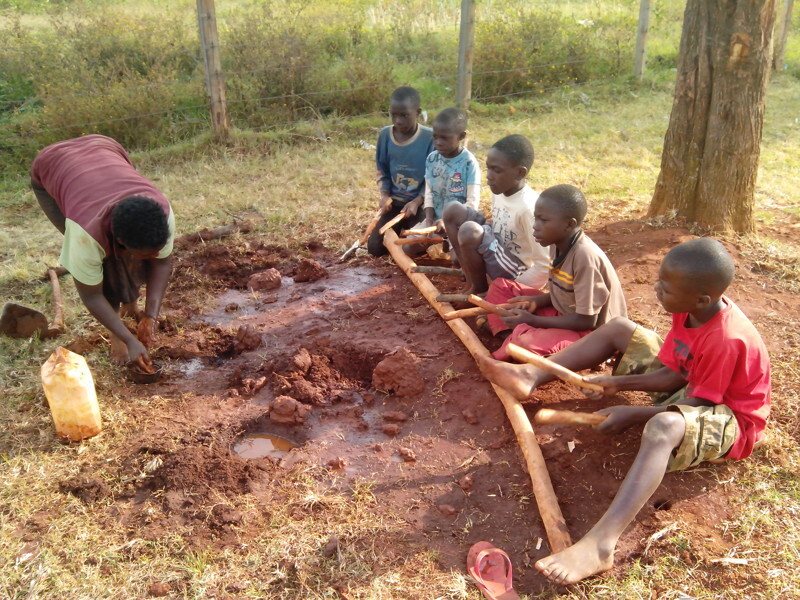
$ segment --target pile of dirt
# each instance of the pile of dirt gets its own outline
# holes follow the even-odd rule
[[[269,375],[271,385],[275,393],[291,397],[303,403],[321,405],[336,402],[353,391],[363,391],[369,389],[373,370],[380,358],[378,354],[347,346],[336,346],[324,342],[311,345],[311,350],[301,346],[296,352],[279,356],[267,365],[263,372]]]
[[[207,499],[216,494],[232,494],[236,495],[246,493],[250,490],[251,481],[262,473],[249,462],[232,453],[227,446],[213,444],[208,446],[187,446],[162,458],[162,463],[140,487],[151,491],[162,490],[169,492],[178,492],[187,497],[199,497]]]

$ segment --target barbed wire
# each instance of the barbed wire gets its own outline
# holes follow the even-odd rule
[[[100,90],[96,88],[87,88],[85,91],[68,94],[54,95],[39,95],[33,96],[20,100],[0,100],[0,105],[23,104],[33,101],[42,102],[49,100],[57,100],[69,98],[85,97],[91,95],[108,96],[115,92],[147,89],[159,86],[167,87],[171,85],[179,85],[193,82],[192,80],[180,82],[173,80],[162,80],[153,82],[112,88],[104,90]],[[204,88],[206,84],[201,80],[200,80]]]
[[[36,130],[31,130],[20,133],[11,133],[11,135],[22,136],[28,136],[54,132],[80,127],[88,127],[143,118],[176,112],[182,112],[192,110],[199,108],[209,108],[210,104],[208,101],[204,103],[195,105],[178,107],[175,108],[139,114],[85,123],[78,123],[52,128]]]
[[[589,80],[584,82],[568,83],[563,83],[555,86],[538,88],[535,89],[509,93],[477,97],[472,98],[473,101],[478,102],[503,98],[509,98],[552,91],[560,89],[569,89],[582,88],[603,83],[608,83],[618,81],[618,77],[610,77],[608,78]]]

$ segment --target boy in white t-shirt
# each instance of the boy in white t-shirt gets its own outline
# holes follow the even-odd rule
[[[479,212],[463,204],[451,203],[445,207],[443,218],[445,228],[452,247],[453,262],[462,266],[467,283],[466,293],[482,294],[487,291],[489,284],[487,277],[493,280],[500,277],[518,281],[524,285],[538,289],[544,286],[548,279],[550,257],[548,250],[535,241],[533,232],[534,210],[538,194],[527,185],[525,180],[534,160],[533,146],[524,136],[514,134],[501,139],[492,146],[486,159],[487,181],[492,194],[492,224],[487,223]]]

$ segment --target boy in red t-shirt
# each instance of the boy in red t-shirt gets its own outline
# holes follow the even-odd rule
[[[573,546],[536,562],[536,568],[553,582],[568,585],[611,568],[617,540],[661,482],[665,471],[679,470],[717,459],[745,459],[762,439],[770,407],[770,368],[767,350],[755,327],[730,299],[722,295],[733,279],[735,265],[721,243],[708,238],[697,238],[674,247],[663,259],[655,289],[659,302],[673,317],[673,324],[663,345],[656,334],[624,318],[615,319],[550,358],[557,363],[574,370],[592,367],[620,352],[623,356],[613,374],[586,378],[604,387],[603,394],[587,394],[593,397],[611,396],[625,389],[660,393],[669,397],[656,406],[613,406],[597,412],[609,416],[597,429],[612,434],[646,422],[639,452],[611,505],[593,528]],[[483,358],[481,368],[490,380],[523,399],[552,376],[530,365],[514,365]]]

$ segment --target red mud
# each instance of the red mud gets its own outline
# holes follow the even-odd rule
[[[532,567],[549,550],[522,457],[499,400],[459,341],[398,269],[386,262],[364,260],[344,264],[322,261],[328,277],[314,282],[296,284],[290,275],[299,271],[283,249],[252,242],[240,249],[211,244],[181,255],[154,358],[167,366],[163,382],[116,391],[123,396],[157,394],[172,401],[142,421],[141,434],[126,443],[118,472],[106,474],[118,482],[107,516],[110,527],[120,522],[136,537],[156,539],[176,530],[197,545],[244,543],[263,528],[262,517],[244,509],[254,500],[266,515],[273,500],[270,486],[287,470],[313,464],[330,469],[329,486],[346,491],[357,477],[372,480],[377,510],[405,521],[404,536],[395,540],[396,554],[422,547],[439,552],[442,568],[462,570],[467,550],[477,540],[489,540],[507,550],[515,566],[515,588],[531,595],[549,586]],[[674,521],[692,542],[683,559],[689,566],[708,557],[721,557],[733,543],[720,529],[735,510],[725,483],[746,467],[725,464],[666,476],[662,485],[620,541],[614,573],[622,573],[635,558],[647,562],[663,542],[656,541],[644,556],[646,539]],[[573,540],[583,536],[610,502],[638,448],[639,429],[610,439],[587,427],[540,426],[536,433]],[[655,229],[638,222],[610,224],[591,234],[617,267],[634,319],[664,332],[668,317],[657,306],[652,289],[661,256],[688,234],[683,229]],[[784,328],[798,316],[797,301],[762,275],[740,267],[729,295],[753,318],[773,352],[798,340]],[[229,450],[244,431],[262,431],[284,436],[300,444],[277,464],[268,459],[244,460]],[[538,391],[536,406],[590,411],[600,407],[563,383],[553,383]],[[244,291],[251,274],[272,267],[282,272],[284,285],[267,295]],[[63,483],[62,489],[90,503],[108,499],[109,491],[88,477]],[[200,314],[182,308],[198,286],[221,287],[229,288]],[[461,282],[432,276],[442,291],[453,291]],[[644,402],[642,395],[623,394],[621,402]],[[480,333],[491,350],[498,344]],[[739,249],[728,247],[738,261]]]

